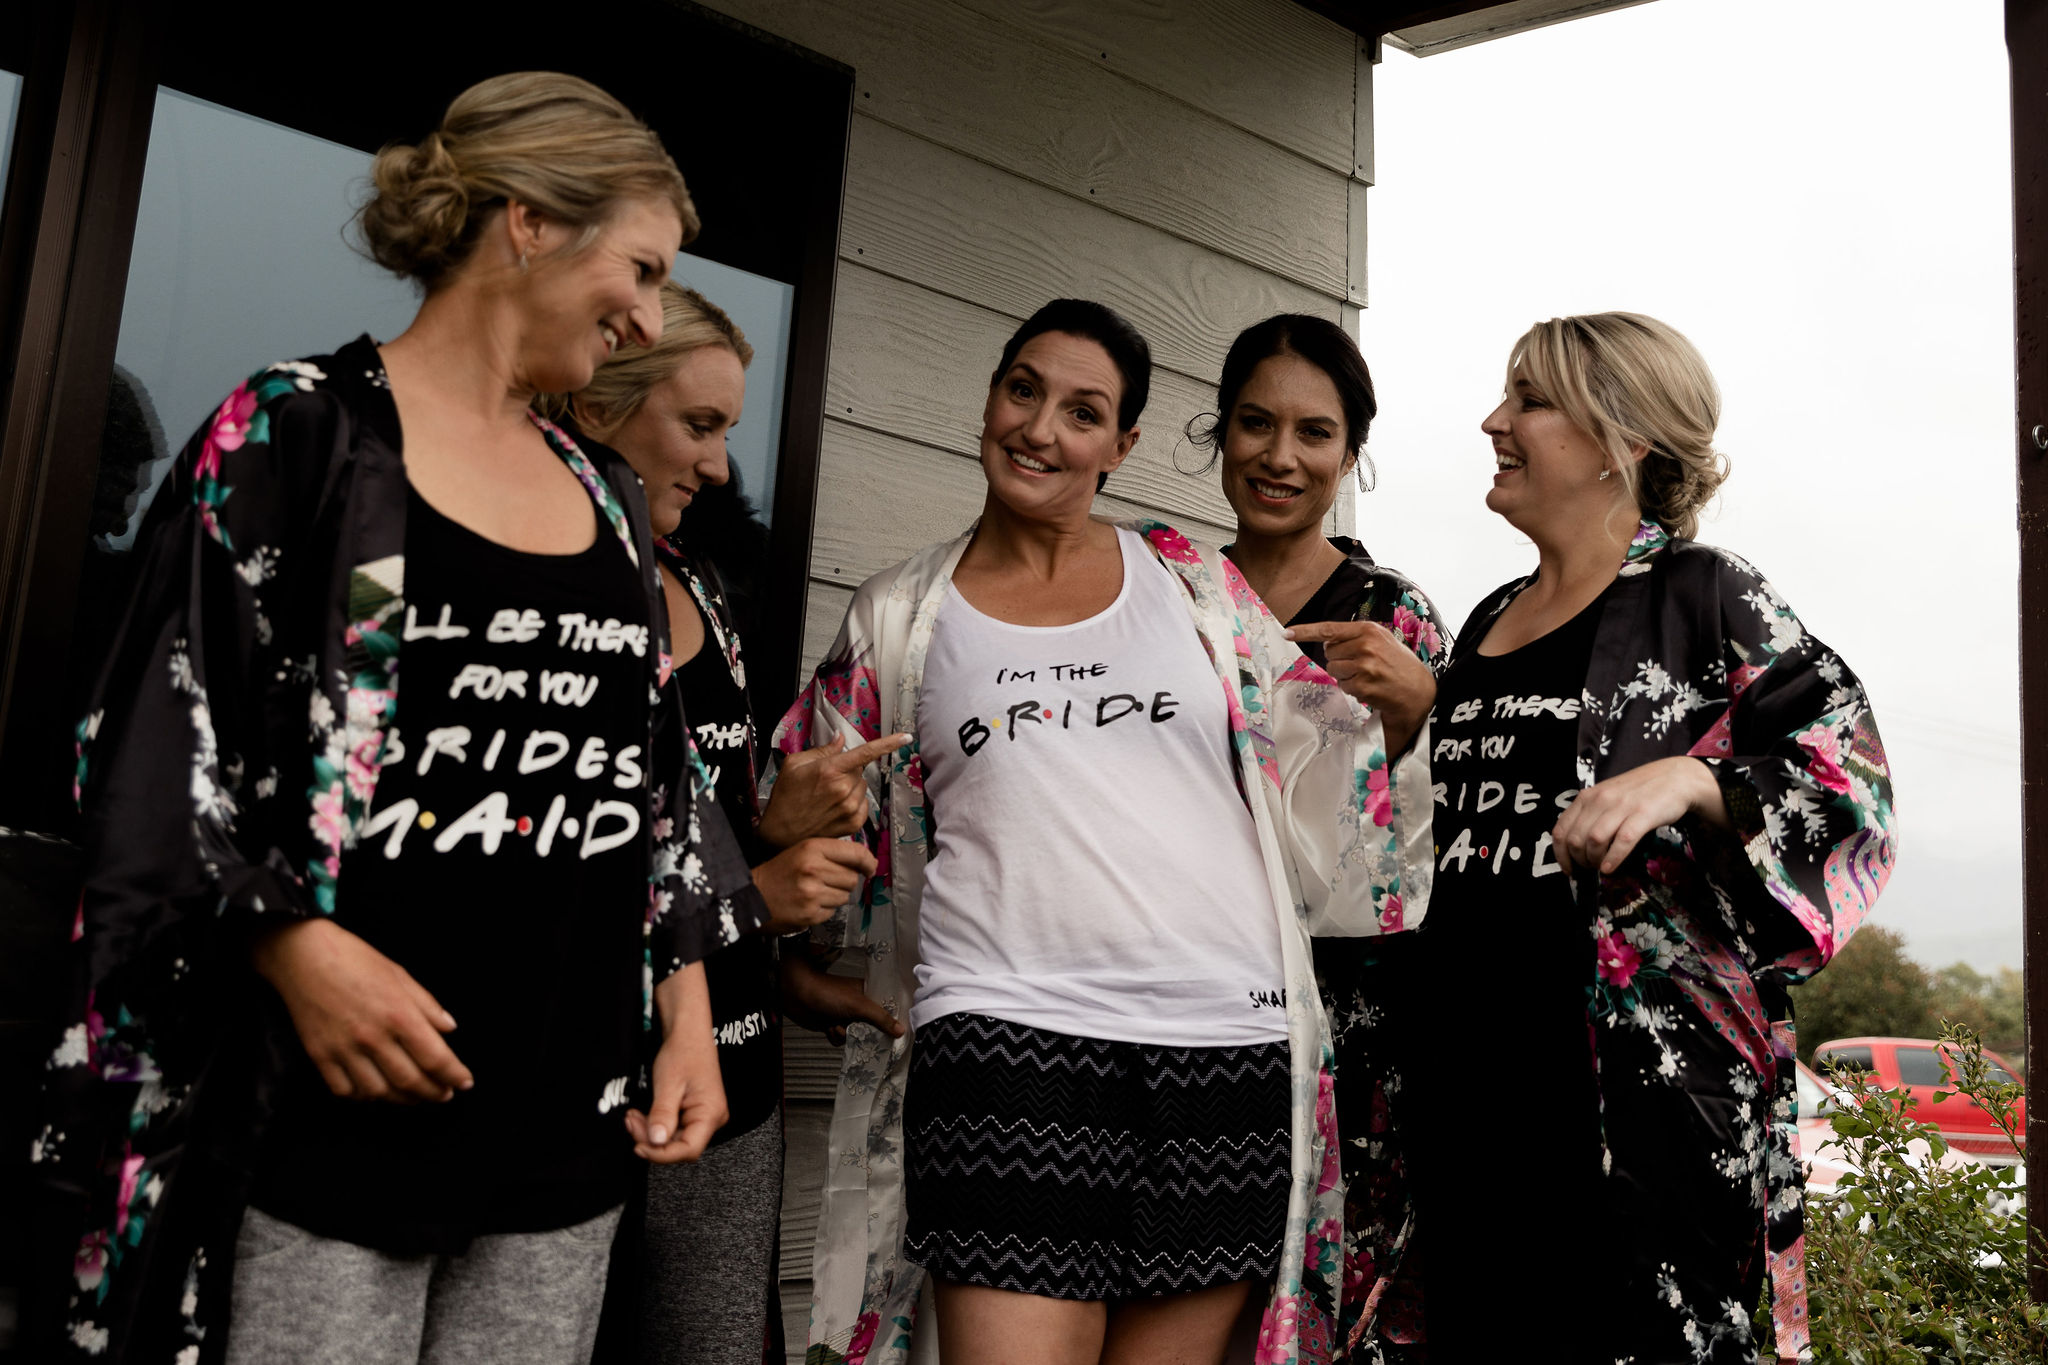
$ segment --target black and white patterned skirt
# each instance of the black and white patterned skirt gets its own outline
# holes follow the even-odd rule
[[[908,1222],[905,1252],[938,1278],[1061,1299],[1105,1300],[1174,1294],[1275,1275],[1284,1232],[1290,1182],[1290,1054],[1286,1041],[1248,1047],[1178,1048],[1067,1036],[973,1013],[941,1016],[918,1029],[905,1103]]]

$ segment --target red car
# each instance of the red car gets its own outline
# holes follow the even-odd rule
[[[1996,1161],[2017,1161],[2012,1144],[1981,1107],[1967,1097],[1953,1093],[1938,1103],[1933,1097],[1938,1090],[1953,1090],[1952,1082],[1944,1084],[1941,1042],[1926,1039],[1891,1037],[1859,1037],[1824,1042],[1814,1051],[1816,1068],[1824,1069],[1830,1060],[1862,1072],[1886,1089],[1903,1089],[1915,1100],[1911,1115],[1938,1128],[1954,1149],[1974,1157]],[[1987,1049],[1984,1053],[1993,1081],[2008,1082],[2015,1080],[2004,1059]],[[2014,1113],[2023,1143],[2025,1127],[2023,1099]]]

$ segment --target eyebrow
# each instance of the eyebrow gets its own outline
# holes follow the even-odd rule
[[[1049,387],[1043,376],[1027,362],[1021,360],[1013,361],[1007,378],[1020,371],[1041,387]],[[1092,397],[1106,407],[1112,405],[1112,400],[1106,392],[1091,386],[1075,390],[1076,397]]]
[[[1275,414],[1262,405],[1250,400],[1240,400],[1236,406],[1238,411],[1249,410],[1267,418],[1273,418]],[[1296,420],[1326,426],[1342,426],[1341,420],[1332,416],[1311,414]]]

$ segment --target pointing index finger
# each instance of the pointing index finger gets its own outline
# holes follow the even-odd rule
[[[1358,638],[1377,624],[1369,621],[1327,621],[1291,626],[1284,631],[1285,638],[1298,643],[1306,641],[1318,641],[1325,642]]]
[[[869,764],[893,752],[910,741],[911,735],[906,732],[883,737],[842,753],[830,757],[827,761],[837,772],[848,773],[859,772]]]

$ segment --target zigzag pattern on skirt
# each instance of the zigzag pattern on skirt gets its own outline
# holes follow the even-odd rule
[[[920,1171],[936,1179],[981,1176],[1095,1186],[1129,1181],[1131,1191],[1168,1199],[1198,1198],[1225,1191],[1235,1194],[1251,1189],[1284,1189],[1289,1173],[1287,1164],[1274,1162],[1275,1152],[1287,1152],[1290,1134],[1286,1128],[1238,1135],[1213,1135],[1206,1139],[1155,1139],[1143,1145],[1149,1162],[1139,1167],[1140,1147],[1134,1133],[1060,1124],[951,1115],[935,1118],[918,1126]]]
[[[956,1014],[933,1020],[917,1043],[936,1062],[970,1062],[990,1069],[989,1079],[997,1081],[1007,1069],[1085,1073],[1108,1079],[1127,1079],[1131,1068],[1126,1055],[1135,1051],[1142,1060],[1143,1083],[1149,1088],[1199,1089],[1206,1086],[1262,1080],[1288,1075],[1289,1059],[1285,1047],[1232,1047],[1182,1048],[1062,1035],[982,1015]]]
[[[909,1224],[904,1250],[940,1278],[1059,1298],[1097,1300],[1177,1293],[1272,1275],[1279,1259],[1291,1173],[1289,1046],[1282,1042],[1238,1048],[1168,1048],[1063,1035],[985,1016],[939,1016],[919,1030],[905,1106]]]
[[[1240,1281],[1270,1278],[1279,1257],[1280,1243],[1219,1245],[1137,1256],[1118,1244],[1098,1241],[1057,1242],[1048,1238],[1025,1239],[1013,1234],[932,1234],[908,1240],[905,1252],[940,1278],[1050,1297],[1085,1300],[1166,1295]]]

